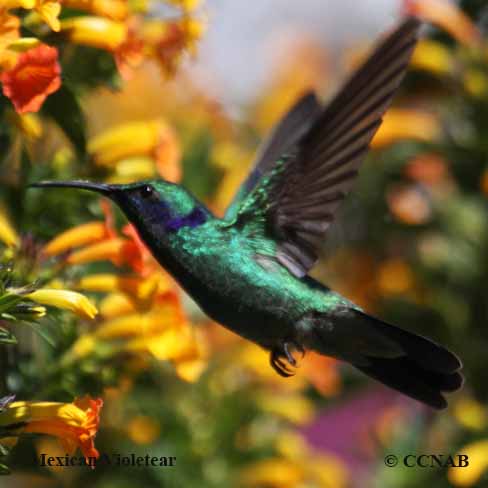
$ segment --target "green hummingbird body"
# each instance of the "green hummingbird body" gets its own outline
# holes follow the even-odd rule
[[[141,236],[161,264],[170,271],[184,289],[211,318],[244,337],[268,349],[280,344],[284,337],[297,341],[296,324],[309,313],[314,311],[332,314],[337,307],[353,306],[352,303],[311,278],[299,280],[280,265],[263,256],[256,257],[255,246],[250,246],[248,237],[219,219],[211,217],[204,223],[196,227],[183,227],[161,239],[159,229],[144,224],[136,225]],[[275,244],[272,240],[263,240],[257,245],[271,256],[274,252]]]
[[[253,169],[222,219],[216,217],[181,186],[161,180],[157,180],[121,185],[98,184],[89,182],[43,182],[32,185],[42,187],[73,187],[95,191],[108,197],[120,207],[157,260],[211,318],[243,337],[270,351],[270,364],[281,376],[290,376],[296,361],[292,353],[294,349],[303,353],[309,349],[347,361],[359,370],[387,385],[434,408],[444,408],[447,403],[442,393],[458,390],[463,382],[460,360],[445,348],[425,338],[386,323],[365,313],[350,301],[310,277],[308,273],[317,260],[318,251],[341,202],[349,192],[376,130],[404,74],[417,39],[418,21],[409,17],[381,43],[367,61],[325,108],[311,92],[303,96],[276,126],[270,138],[260,150]]]

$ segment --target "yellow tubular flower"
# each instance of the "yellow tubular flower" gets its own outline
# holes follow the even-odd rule
[[[43,305],[53,306],[58,308],[70,310],[83,318],[93,319],[98,312],[97,308],[83,295],[74,291],[51,289],[40,289],[28,294],[24,297]]]
[[[418,44],[414,51],[411,61],[411,66],[417,69],[427,71],[439,75],[451,73],[453,65],[451,52],[442,43],[428,39],[422,39]]]
[[[126,292],[133,293],[137,291],[138,286],[141,282],[140,278],[132,277],[125,277],[118,275],[106,273],[107,274],[99,274],[89,275],[81,278],[77,284],[77,288],[89,291],[104,292],[124,291]]]
[[[133,157],[131,158],[123,159],[117,163],[114,175],[107,179],[108,183],[126,183],[148,179],[153,179],[156,175],[156,168],[153,159],[146,157]]]
[[[92,353],[98,348],[111,355],[131,353],[135,354],[148,353],[158,360],[168,360],[173,362],[178,376],[186,381],[196,381],[204,370],[206,365],[203,345],[194,335],[189,324],[181,322],[181,318],[176,313],[173,318],[166,312],[160,310],[145,314],[134,314],[113,319],[103,323],[93,334],[81,336],[64,356],[61,361],[65,365],[70,364]]]
[[[151,334],[131,340],[122,348],[127,351],[149,351],[157,360],[187,360],[199,358],[199,349],[188,325],[185,329],[179,330],[171,329],[155,335]]]
[[[26,424],[22,426],[14,428],[14,434],[29,433],[42,433],[58,437],[65,451],[71,455],[79,447],[86,458],[99,456],[98,452],[94,446],[94,441],[99,425],[99,414],[103,404],[102,399],[94,399],[88,397],[78,398],[72,403],[19,401],[9,404],[7,408],[0,413],[0,426],[6,429],[17,424]]]
[[[68,257],[67,262],[70,264],[84,264],[86,263],[104,260],[111,260],[115,262],[119,262],[125,245],[126,245],[126,239],[118,238],[111,238],[99,243],[93,244],[73,253]]]
[[[91,139],[88,145],[88,150],[98,164],[105,166],[112,166],[120,160],[136,156],[149,156],[154,155],[158,148],[167,141],[173,144],[175,143],[172,130],[164,120],[160,119],[146,121],[132,122],[119,125],[108,130]]]
[[[205,360],[199,359],[192,359],[188,360],[180,360],[174,365],[176,373],[179,377],[185,381],[192,383],[198,380],[205,368],[207,364]]]
[[[15,52],[24,52],[36,47],[40,45],[41,41],[34,37],[23,37],[12,42],[8,44],[7,48]]]
[[[42,134],[42,125],[40,117],[35,113],[31,113],[19,114],[13,110],[6,113],[6,117],[9,123],[10,123],[18,129],[22,135],[29,139],[38,139]]]
[[[10,14],[5,10],[0,9],[0,71],[4,69],[8,70],[14,67],[17,61],[17,53],[8,48],[8,45],[15,41],[19,36],[20,20],[15,16]]]
[[[469,465],[461,468],[451,467],[448,470],[448,478],[452,485],[459,487],[481,486],[477,484],[483,474],[488,468],[488,440],[485,439],[468,445],[459,450],[464,455],[466,455],[469,460]]]
[[[169,300],[167,300],[155,306],[147,312],[130,314],[108,320],[102,323],[101,325],[94,333],[95,337],[106,339],[115,339],[123,337],[140,337],[145,338],[150,335],[157,335],[170,329],[174,329],[179,331],[185,326],[179,304]]]
[[[112,319],[105,322],[93,333],[94,337],[104,340],[143,336],[171,326],[166,317],[162,317],[158,314],[140,314],[136,313],[125,316]]]
[[[115,50],[126,40],[127,34],[127,24],[101,17],[89,16],[82,16],[63,20],[61,23],[61,32],[66,35],[69,40],[74,43],[111,51]]]
[[[437,118],[432,114],[413,109],[398,109],[393,108],[386,113],[382,124],[373,139],[371,146],[374,148],[381,148],[401,140],[415,139],[425,141],[431,141],[437,139],[440,134],[440,126]]]
[[[446,31],[461,43],[471,46],[477,46],[481,38],[479,31],[468,16],[455,4],[447,0],[405,0],[405,3],[407,11],[424,19],[429,22],[437,25]]]
[[[107,237],[107,229],[105,223],[96,221],[94,222],[90,222],[77,226],[62,233],[53,239],[43,247],[43,252],[48,256],[54,256],[66,251],[74,247],[78,247],[93,243],[102,240]]]
[[[10,221],[4,208],[0,205],[0,240],[4,242],[8,247],[14,247],[18,246],[19,242],[19,237],[16,232]]]
[[[127,18],[128,12],[127,0],[64,0],[63,5],[67,7],[88,12],[97,16],[106,17],[113,20],[123,20]]]
[[[155,326],[147,317],[142,314],[135,313],[120,317],[103,322],[101,326],[93,333],[93,337],[105,340],[127,338],[141,335],[141,330],[149,330]],[[160,324],[156,323],[156,327]]]
[[[60,23],[58,18],[61,11],[61,5],[59,1],[43,0],[37,0],[35,8],[41,17],[49,26],[52,30],[58,32],[60,29]]]
[[[38,23],[39,18],[43,20],[53,31],[58,32],[60,28],[59,16],[61,12],[61,4],[60,0],[20,0],[17,2],[10,0],[10,3],[16,3],[23,8],[35,11],[25,18],[25,22],[27,26]]]
[[[109,319],[117,317],[127,314],[135,313],[136,309],[134,301],[127,295],[123,293],[112,293],[103,298],[99,305],[100,314],[105,318]]]
[[[116,275],[115,274],[97,274],[84,277],[76,284],[77,288],[88,291],[103,292],[114,292],[119,291],[131,295],[141,301],[147,300],[152,298],[155,292],[159,289],[160,281],[160,276],[156,274],[145,279]]]

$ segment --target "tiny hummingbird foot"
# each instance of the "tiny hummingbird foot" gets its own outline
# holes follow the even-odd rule
[[[290,367],[290,365],[295,368],[297,365],[297,361],[293,356],[291,352],[291,346],[295,347],[303,356],[305,352],[304,348],[300,345],[293,342],[288,342],[286,341],[282,343],[281,348],[276,348],[271,351],[270,356],[270,363],[273,368],[280,376],[285,377],[289,377],[294,375],[295,373]]]

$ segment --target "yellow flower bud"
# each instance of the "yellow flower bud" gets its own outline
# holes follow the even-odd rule
[[[75,313],[84,318],[93,319],[98,312],[97,308],[83,295],[79,293],[67,290],[49,289],[40,289],[28,294],[24,297],[43,305],[53,306],[58,308],[70,310]]]

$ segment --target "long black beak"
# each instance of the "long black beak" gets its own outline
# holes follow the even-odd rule
[[[40,187],[71,188],[75,188],[87,190],[96,192],[108,197],[112,197],[117,188],[117,185],[111,185],[103,183],[98,183],[87,181],[78,181],[43,181],[30,184],[29,187]]]

